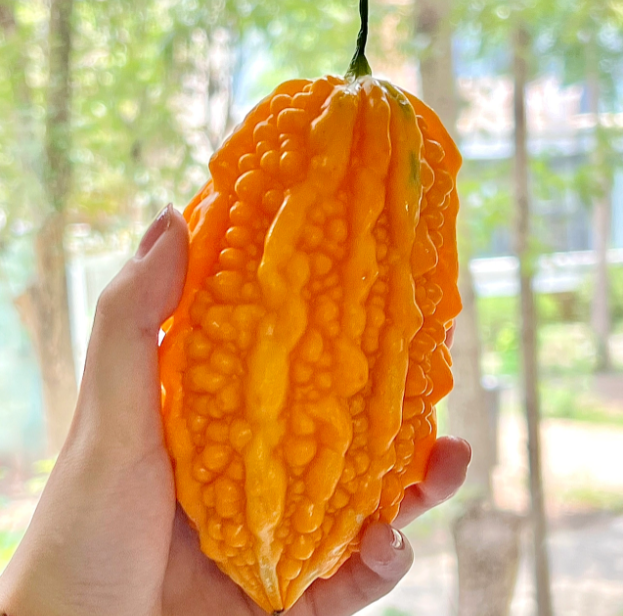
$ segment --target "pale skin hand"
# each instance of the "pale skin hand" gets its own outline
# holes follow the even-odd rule
[[[187,227],[182,217],[169,207],[149,229],[137,253],[104,292],[98,307],[73,426],[22,543],[0,580],[0,615],[25,616],[260,616],[264,613],[200,551],[197,536],[176,506],[172,468],[164,446],[159,411],[157,341],[160,324],[171,314],[180,298],[187,261]],[[372,525],[363,537],[361,554],[353,556],[332,579],[317,581],[288,613],[292,616],[348,616],[389,592],[408,571],[414,554],[402,534],[383,524]],[[423,484],[409,489],[394,527],[399,528],[454,494],[463,482],[471,454],[468,443],[460,439],[447,437],[437,440]]]

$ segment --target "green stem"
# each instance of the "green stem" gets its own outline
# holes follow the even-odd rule
[[[365,56],[365,47],[367,42],[368,32],[368,0],[360,0],[359,10],[360,8],[361,27],[357,39],[357,44],[356,51],[351,62],[348,70],[346,74],[346,79],[352,81],[365,75],[371,75],[372,71]]]

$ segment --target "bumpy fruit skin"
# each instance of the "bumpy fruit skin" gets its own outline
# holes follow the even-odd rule
[[[349,82],[331,77],[285,82],[257,106],[210,161],[211,179],[184,211],[190,230],[190,262],[182,301],[165,328],[160,357],[166,441],[174,463],[178,499],[199,533],[202,550],[268,613],[289,608],[315,579],[332,575],[357,547],[363,527],[375,520],[393,521],[407,486],[421,481],[436,432],[435,405],[453,387],[445,332],[460,309],[455,223],[458,207],[455,180],[462,159],[436,115],[416,97],[368,76]]]

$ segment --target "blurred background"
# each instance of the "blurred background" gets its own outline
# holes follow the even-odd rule
[[[439,408],[440,431],[464,435],[473,443],[475,455],[467,485],[455,500],[421,518],[408,529],[417,557],[411,572],[394,593],[364,611],[369,616],[622,616],[623,608],[623,1],[612,0],[371,0],[368,57],[375,73],[417,94],[436,109],[462,150],[460,240],[464,305],[454,346],[456,390]],[[25,530],[71,419],[97,296],[136,247],[144,229],[169,200],[182,209],[207,178],[209,156],[247,111],[283,79],[345,73],[360,25],[356,0],[0,0],[0,572]]]

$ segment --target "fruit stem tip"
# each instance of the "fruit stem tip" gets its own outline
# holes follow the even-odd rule
[[[355,53],[352,59],[348,70],[346,74],[346,78],[351,81],[363,76],[373,74],[365,55],[365,47],[367,42],[368,32],[368,0],[360,0],[359,7],[361,22],[361,27],[357,39],[357,45]]]

